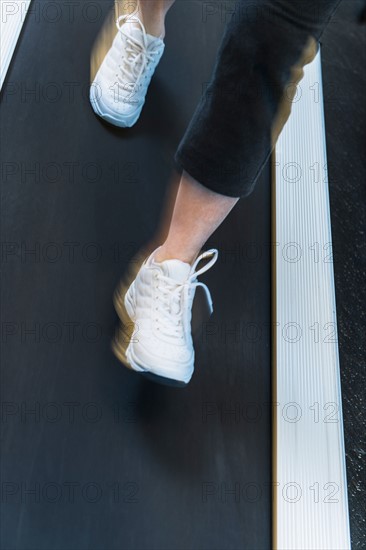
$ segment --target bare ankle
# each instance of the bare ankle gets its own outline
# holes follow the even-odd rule
[[[176,249],[172,249],[166,246],[167,245],[163,245],[158,248],[154,256],[154,260],[159,263],[168,260],[173,259],[177,259],[186,263],[193,264],[198,255],[198,253],[192,251],[186,250],[185,251]]]
[[[148,2],[140,0],[138,4],[138,9],[137,14],[141,19],[147,33],[153,36],[159,37],[163,39],[165,36],[165,18],[166,12],[163,6],[165,5],[161,2]]]

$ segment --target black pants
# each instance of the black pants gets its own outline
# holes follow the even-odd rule
[[[236,10],[227,24],[210,82],[177,149],[174,159],[178,169],[183,169],[204,186],[223,195],[234,197],[246,197],[252,192],[259,174],[266,163],[291,110],[291,89],[296,89],[296,84],[303,76],[303,66],[311,61],[316,55],[321,34],[329,21],[340,0],[241,0],[236,2]]]

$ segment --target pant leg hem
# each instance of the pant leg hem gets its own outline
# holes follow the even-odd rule
[[[234,198],[245,198],[251,193],[252,189],[241,191],[238,190],[237,186],[229,188],[226,182],[221,182],[210,177],[202,171],[190,157],[185,155],[181,151],[177,151],[174,156],[174,162],[176,169],[180,172],[185,171],[193,178],[203,186],[212,191],[223,196]]]

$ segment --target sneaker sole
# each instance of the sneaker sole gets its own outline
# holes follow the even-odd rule
[[[189,383],[186,383],[163,377],[149,373],[145,371],[145,372],[140,373],[144,378],[150,381],[161,385],[178,388],[182,388],[186,387]]]
[[[134,362],[129,356],[127,351],[128,347],[121,342],[120,335],[120,330],[119,327],[116,331],[115,336],[111,344],[111,348],[114,354],[121,363],[131,371],[135,372],[143,377],[148,380],[158,384],[173,387],[181,388],[186,387],[188,383],[174,379],[161,376],[150,372],[143,369]]]
[[[115,127],[124,128],[130,128],[134,126],[137,122],[140,117],[142,109],[136,114],[126,117],[122,120],[115,118],[111,115],[102,112],[100,108],[98,100],[95,95],[95,86],[92,85],[90,88],[89,101],[94,114],[109,124]]]
[[[183,387],[187,386],[190,380],[187,382],[173,378],[154,373],[140,365],[135,358],[132,357],[132,351],[127,347],[126,354],[126,358],[128,362],[135,371],[142,375],[146,378],[157,383],[177,387]]]

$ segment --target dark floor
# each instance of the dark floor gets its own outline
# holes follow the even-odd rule
[[[365,164],[366,138],[366,24],[357,24],[358,16],[366,6],[365,0],[344,0],[340,5],[331,23],[323,35],[322,44],[323,84],[324,90],[330,194],[339,344],[343,401],[344,427],[352,545],[353,549],[366,548],[366,500],[365,491],[366,413],[365,401],[366,331],[366,294],[365,290],[366,272],[366,242],[365,238],[366,220],[366,168]]]
[[[220,261],[203,279],[209,284],[215,304],[215,314],[196,337],[196,372],[188,388],[180,390],[157,386],[122,367],[110,352],[110,339],[116,319],[112,306],[112,292],[132,255],[151,237],[159,221],[161,207],[172,175],[172,154],[208,79],[224,23],[220,18],[202,19],[202,2],[178,2],[168,19],[167,49],[150,90],[142,118],[134,129],[120,132],[105,125],[93,115],[87,98],[90,51],[102,19],[90,24],[79,2],[75,3],[74,22],[69,21],[66,10],[57,22],[29,15],[4,90],[1,108],[2,153],[4,162],[2,193],[3,288],[2,299],[2,338],[3,462],[1,471],[3,492],[1,549],[25,550],[236,550],[240,548],[268,550],[271,544],[270,307],[270,170],[266,170],[251,198],[241,203],[209,243],[220,248]],[[100,2],[104,15],[114,2]]]

